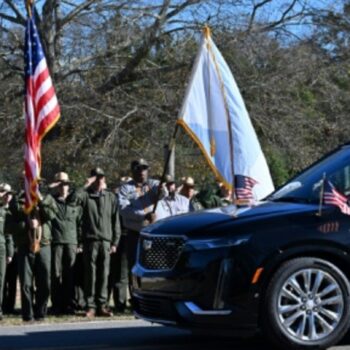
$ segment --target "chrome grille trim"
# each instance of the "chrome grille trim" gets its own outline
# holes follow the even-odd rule
[[[141,232],[138,244],[138,265],[148,271],[168,271],[174,268],[180,257],[186,242],[187,238],[182,235],[150,234]]]

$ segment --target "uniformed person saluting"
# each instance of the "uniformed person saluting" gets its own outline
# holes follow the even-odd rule
[[[85,190],[79,193],[80,203],[82,207],[82,234],[85,278],[84,285],[84,291],[87,307],[86,317],[94,317],[96,313],[99,316],[113,316],[112,312],[107,307],[108,290],[107,292],[110,258],[110,254],[116,252],[117,247],[121,232],[120,229],[118,207],[115,194],[106,190],[106,184],[104,171],[100,168],[96,168],[91,171],[91,176],[87,181]]]
[[[55,173],[54,182],[48,186],[55,192],[52,194],[54,216],[51,221],[52,227],[52,289],[51,296],[53,313],[57,315],[64,314],[74,314],[74,267],[76,256],[78,249],[78,238],[81,228],[81,221],[82,211],[74,191],[70,191],[70,182],[68,174],[64,172]]]

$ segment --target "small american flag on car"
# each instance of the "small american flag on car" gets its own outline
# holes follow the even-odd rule
[[[340,191],[337,191],[335,187],[329,180],[325,179],[324,182],[323,196],[323,200],[324,204],[333,205],[338,207],[341,211],[343,213],[347,215],[350,215],[350,208],[347,202],[347,197],[339,192]]]
[[[235,178],[235,188],[236,198],[239,200],[247,200],[252,201],[254,200],[253,189],[253,188],[258,182],[252,178],[247,176],[240,175],[236,175]]]

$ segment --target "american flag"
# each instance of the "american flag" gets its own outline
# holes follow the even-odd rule
[[[253,188],[258,182],[252,178],[246,176],[240,175],[236,175],[235,178],[235,190],[236,196],[238,200],[247,200],[254,201]]]
[[[29,13],[27,21],[25,37],[25,99],[24,103],[25,121],[25,192],[26,195],[24,211],[29,213],[38,202],[39,183],[41,170],[41,142],[46,133],[53,127],[60,117],[60,110],[46,61],[33,15],[33,6],[30,0],[28,1]]]
[[[347,202],[347,198],[344,195],[337,191],[333,184],[328,180],[324,180],[323,196],[323,200],[324,204],[327,204],[337,206],[341,211],[343,213],[347,215],[350,215],[350,208]]]

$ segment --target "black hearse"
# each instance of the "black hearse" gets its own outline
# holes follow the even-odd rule
[[[226,331],[241,334],[253,332],[260,329],[273,341],[284,348],[308,349],[325,348],[337,343],[350,328],[350,216],[342,213],[338,206],[320,204],[324,176],[338,191],[346,196],[350,196],[350,144],[338,148],[294,178],[256,206],[237,208],[233,206],[199,212],[166,219],[149,226],[142,231],[139,242],[137,262],[133,269],[132,291],[136,316],[153,322],[196,330]]]

